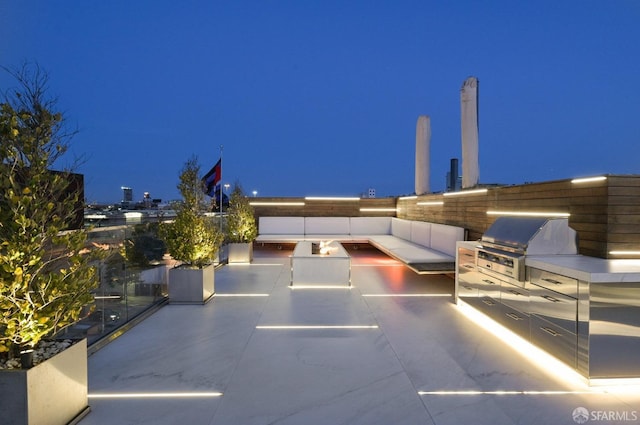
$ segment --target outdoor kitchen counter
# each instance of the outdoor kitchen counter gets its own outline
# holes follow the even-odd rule
[[[566,255],[538,256],[526,256],[525,263],[526,266],[545,270],[592,283],[614,283],[623,282],[627,283],[636,282],[640,283],[640,260],[619,259],[605,259],[580,255]]]

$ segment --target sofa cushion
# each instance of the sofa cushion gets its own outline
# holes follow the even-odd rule
[[[307,235],[350,235],[349,217],[304,217],[305,224],[304,233]]]
[[[392,255],[406,263],[424,263],[435,262],[439,263],[446,262],[455,262],[455,258],[437,251],[419,246],[407,246],[391,250]]]
[[[350,231],[351,235],[387,235],[391,234],[391,217],[350,217]]]
[[[256,242],[273,243],[296,243],[305,239],[305,235],[299,234],[261,234],[256,237]]]
[[[384,251],[389,251],[405,246],[405,244],[410,242],[398,237],[390,235],[370,235],[369,240],[370,244]]]
[[[391,227],[391,235],[410,241],[411,239],[411,221],[403,219],[392,218]]]
[[[259,235],[304,235],[304,217],[270,217],[266,216],[264,217],[259,217]]]
[[[431,223],[418,221],[413,221],[411,224],[411,236],[410,240],[415,243],[425,247],[430,247],[431,241]]]
[[[456,253],[456,241],[464,241],[464,229],[460,227],[434,223],[431,224],[431,240],[430,247],[433,249],[455,257]]]

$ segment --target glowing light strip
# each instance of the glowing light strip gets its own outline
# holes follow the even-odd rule
[[[488,215],[516,216],[541,217],[569,217],[571,213],[559,212],[542,212],[520,211],[505,211],[489,210],[485,213]]]
[[[359,212],[395,212],[398,210],[395,208],[360,208]]]
[[[275,202],[277,201],[271,202],[260,202],[256,201],[258,202],[250,202],[251,207],[252,206],[303,206],[306,204],[303,202]]]
[[[255,329],[270,330],[317,330],[346,329],[377,329],[380,327],[377,325],[258,325]]]
[[[450,297],[453,295],[451,294],[362,294],[363,297]]]
[[[119,299],[122,297],[117,295],[112,295],[110,296],[94,296],[94,299],[98,300],[99,299]]]
[[[568,386],[580,388],[586,390],[587,386],[586,380],[573,369],[568,366],[549,354],[545,351],[537,347],[467,304],[463,300],[458,300],[458,305],[454,306],[471,321],[491,333],[502,341],[508,346],[514,349],[533,364],[538,365],[541,369],[551,371],[555,377],[565,382]]]
[[[468,390],[454,390],[450,391],[418,391],[418,395],[424,396],[427,395],[501,395],[562,395],[585,394],[593,394],[593,391],[577,390],[579,391],[551,390],[498,390],[490,391]]]
[[[214,297],[267,297],[270,295],[267,293],[216,293],[215,292]]]
[[[466,191],[449,192],[443,193],[443,196],[462,196],[466,195],[479,194],[485,193],[489,190],[485,188],[485,189],[468,190]]]
[[[537,365],[542,369],[552,371],[554,377],[563,381],[568,387],[579,388],[572,393],[579,394],[640,394],[640,379],[635,378],[593,379],[589,381],[572,368],[560,361],[543,350],[532,344],[467,304],[463,300],[458,300],[457,309],[473,322],[490,332],[519,353],[533,364]],[[532,394],[531,390],[526,393]]]
[[[402,196],[397,199],[401,200],[408,200],[417,199],[417,197],[416,195],[413,195],[409,196]]]
[[[306,199],[304,200],[321,201],[358,201],[361,199],[358,197],[313,197],[309,196],[304,198]]]
[[[180,398],[203,397],[219,397],[224,394],[220,392],[167,392],[163,393],[108,393],[88,394],[88,398],[95,398],[93,399],[106,398]]]
[[[577,184],[593,182],[602,181],[606,180],[608,178],[605,176],[596,176],[598,177],[578,178],[571,180],[572,185],[573,184]]]
[[[346,285],[306,285],[301,284],[297,285],[291,285],[288,287],[292,290],[307,289],[346,289],[351,290],[354,286]]]
[[[612,255],[640,255],[640,250],[612,250],[614,251],[609,251],[609,254]]]
[[[442,201],[423,201],[421,202],[417,202],[416,205],[423,206],[440,206],[444,204],[444,202]]]

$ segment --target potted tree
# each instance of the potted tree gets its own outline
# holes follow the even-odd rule
[[[5,93],[0,108],[0,391],[3,421],[14,424],[40,423],[65,424],[88,412],[87,393],[87,340],[60,342],[54,338],[60,330],[77,321],[84,306],[94,301],[90,292],[98,284],[95,268],[99,252],[88,247],[86,230],[82,229],[83,197],[83,177],[70,171],[53,171],[54,165],[68,149],[73,132],[66,131],[64,116],[55,110],[55,101],[46,96],[48,76],[38,66],[26,64],[18,71],[6,70],[18,81],[18,88]]]
[[[177,206],[175,221],[161,224],[160,234],[166,245],[168,251],[172,258],[179,262],[178,266],[169,270],[169,284],[168,289],[170,302],[177,303],[206,303],[213,295],[215,291],[214,278],[214,261],[223,239],[223,235],[218,226],[211,217],[205,216],[204,185],[199,176],[200,168],[196,157],[192,157],[185,164],[180,174],[180,181],[178,188],[183,198],[181,203]]]
[[[230,197],[227,211],[226,228],[226,238],[228,245],[228,263],[250,263],[253,259],[253,242],[257,235],[257,228],[255,218],[254,211],[240,184],[236,183]]]

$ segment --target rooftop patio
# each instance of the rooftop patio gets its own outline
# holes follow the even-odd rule
[[[226,265],[216,269],[216,298],[204,306],[168,305],[89,357],[89,390],[91,413],[79,423],[83,425],[114,424],[392,424],[572,424],[574,410],[583,406],[592,415],[608,415],[602,423],[637,421],[640,393],[611,392],[588,386],[571,374],[564,380],[551,359],[539,365],[464,314],[453,302],[454,279],[444,275],[419,275],[374,249],[349,250],[352,257],[352,287],[290,289],[289,250],[257,249],[252,265]],[[536,354],[532,348],[523,349]]]

